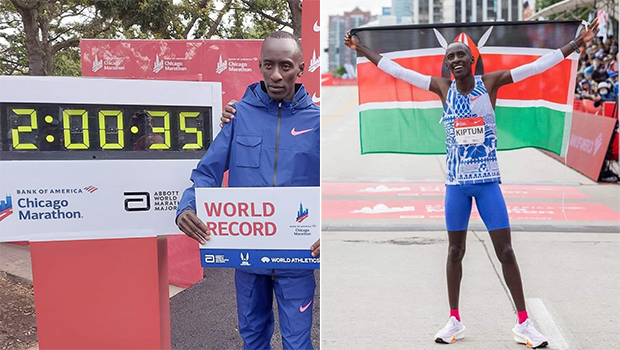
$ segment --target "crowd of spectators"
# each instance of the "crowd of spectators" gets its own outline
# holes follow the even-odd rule
[[[603,101],[616,101],[618,94],[618,39],[612,36],[606,38],[599,37],[595,40],[590,41],[586,47],[582,47],[581,49],[575,94],[575,98],[579,100],[592,100],[595,107],[599,107]]]

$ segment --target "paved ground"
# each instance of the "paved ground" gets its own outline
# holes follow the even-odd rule
[[[171,298],[171,335],[172,349],[202,349],[225,350],[241,349],[244,345],[238,332],[234,280],[234,269],[205,269],[205,279]],[[311,334],[315,348],[319,350],[320,314],[320,281],[319,274],[315,273],[317,284],[317,290],[312,308],[314,321]],[[274,313],[276,317],[276,330],[272,339],[272,346],[274,350],[282,349],[281,338],[277,321],[277,311],[274,299]]]
[[[325,87],[322,92],[323,122],[322,126],[323,226],[322,244],[323,316],[321,341],[323,349],[428,349],[442,347],[433,343],[433,336],[446,322],[448,309],[445,270],[447,243],[444,229],[442,184],[445,173],[444,156],[380,155],[360,155],[358,120],[356,108],[357,91],[355,87]],[[620,344],[608,336],[615,333],[620,312],[617,253],[620,243],[620,185],[600,185],[536,150],[526,149],[498,153],[513,234],[513,243],[520,265],[530,317],[549,338],[551,349],[620,349]],[[491,248],[488,234],[474,212],[470,226],[461,297],[461,315],[467,328],[465,340],[456,344],[453,348],[470,349],[524,349],[513,341],[511,331],[515,321],[515,312],[501,276],[501,268]]]
[[[322,349],[439,349],[443,346],[432,342],[434,334],[445,325],[448,313],[445,268],[447,245],[445,232],[328,232],[323,235],[322,277],[324,286],[322,293]],[[617,254],[620,248],[620,238],[617,234],[520,232],[513,235],[514,246],[521,269],[530,316],[550,340],[550,349],[619,349],[618,340],[609,334],[615,334],[620,313],[618,298],[620,287]],[[467,329],[465,340],[456,344],[455,349],[525,349],[513,341],[511,331],[516,319],[501,273],[501,268],[493,253],[487,233],[474,231],[468,235],[461,300],[461,317]]]

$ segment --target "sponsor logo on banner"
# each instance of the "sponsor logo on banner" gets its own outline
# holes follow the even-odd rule
[[[303,205],[300,201],[300,207],[297,214],[296,222],[300,223],[303,221],[308,218],[308,210],[307,208],[305,209],[304,210]]]
[[[320,64],[320,55],[317,59],[316,52],[316,50],[313,50],[313,54],[309,64],[309,68],[308,69],[310,73],[312,73],[319,68]]]
[[[224,60],[220,54],[219,60],[216,65],[215,73],[220,74],[226,70],[233,72],[249,73],[253,72],[253,68],[251,66],[252,62],[258,60],[258,57],[246,58],[229,58]]]
[[[269,263],[271,259],[268,257],[265,256],[261,258],[261,262],[265,263]]]
[[[98,190],[98,188],[91,185],[92,186],[88,186],[83,189],[87,191],[87,192],[92,193]]]
[[[241,262],[240,266],[251,266],[250,262],[249,261],[250,256],[249,253],[246,253],[245,257],[242,252],[241,254],[240,252]]]
[[[4,220],[7,217],[13,213],[12,200],[12,199],[11,195],[6,195],[5,200],[0,200],[0,221]]]
[[[294,230],[293,234],[296,236],[304,236],[311,235],[311,229],[317,225],[291,225],[290,228]],[[303,203],[300,202],[299,209],[296,216],[295,222],[301,223],[309,217],[309,209],[303,207]]]
[[[97,72],[99,70],[103,67],[103,61],[99,59],[98,58],[96,54],[93,61],[92,70],[93,72]]]
[[[318,33],[319,31],[320,33],[320,27],[318,23],[318,19],[317,22],[316,20],[313,26],[313,30]]]
[[[153,72],[157,74],[162,70],[169,71],[186,71],[189,69],[185,66],[183,61],[188,60],[185,58],[164,58],[160,59],[158,54],[156,56],[154,64]]]
[[[222,59],[222,55],[220,53],[219,60],[217,63],[216,70],[216,74],[220,74],[227,69],[227,61]]]
[[[125,199],[124,204],[125,211],[131,212],[136,211],[149,211],[152,209],[155,211],[176,211],[180,200],[178,190],[160,190],[153,192],[152,197],[149,192],[124,192]],[[152,200],[153,206],[151,206],[151,198]]]
[[[312,101],[315,103],[320,103],[320,97],[317,97],[316,95],[316,91],[312,96]]]
[[[595,155],[602,146],[602,140],[603,136],[601,132],[599,132],[598,136],[593,140],[576,134],[572,134],[570,140],[570,146],[578,149],[591,155]]]
[[[320,258],[316,257],[317,258],[307,258],[287,257],[272,257],[270,262],[272,263],[285,264],[316,264],[320,263]]]
[[[156,58],[154,64],[153,72],[156,73],[157,73],[163,69],[164,65],[164,61],[159,59],[159,55],[156,55]]]
[[[125,211],[131,212],[136,211],[148,211],[151,209],[150,200],[150,194],[147,192],[124,192],[125,199],[124,202],[124,207]]]
[[[99,59],[97,55],[95,55],[92,65],[92,71],[97,73],[102,67],[104,71],[118,71],[126,69],[125,64],[125,60],[126,62],[130,57],[116,57],[118,56],[104,57],[103,59]]]
[[[97,188],[92,186],[81,188],[49,188],[17,189],[15,193],[15,198],[11,195],[6,195],[5,199],[0,201],[0,221],[4,220],[12,214],[17,209],[17,220],[24,221],[51,220],[65,220],[82,219],[84,217],[81,211],[71,207],[71,195],[76,195],[90,193],[86,188]]]
[[[223,255],[219,255],[207,254],[204,259],[205,263],[210,264],[224,264],[228,262],[229,260]]]

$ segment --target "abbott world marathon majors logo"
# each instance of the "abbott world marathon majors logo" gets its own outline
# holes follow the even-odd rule
[[[251,66],[253,62],[258,61],[258,57],[246,58],[233,58],[223,59],[222,55],[220,54],[218,62],[216,64],[216,74],[221,74],[227,70],[231,72],[244,73],[250,73],[254,70]]]
[[[72,203],[73,195],[91,194],[97,191],[97,187],[91,185],[81,188],[51,188],[17,189],[14,198],[11,194],[6,195],[4,200],[0,200],[0,221],[4,220],[16,211],[18,220],[25,221],[50,220],[65,220],[82,219],[84,216],[79,208],[72,207]]]
[[[138,212],[154,210],[155,211],[176,211],[180,200],[179,195],[180,191],[176,190],[159,190],[152,193],[144,191],[143,192],[137,191],[128,191],[123,193],[124,197],[124,210],[128,212]]]

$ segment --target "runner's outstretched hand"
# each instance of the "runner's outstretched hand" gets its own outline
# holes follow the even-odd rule
[[[345,35],[344,40],[345,45],[349,47],[349,48],[353,50],[357,50],[357,48],[360,43],[359,39],[357,36],[353,35],[352,36],[349,30]]]
[[[585,29],[580,32],[579,36],[582,41],[583,39],[584,44],[588,42],[594,38],[598,34],[599,28],[598,17],[596,17]]]
[[[236,109],[232,107],[233,103],[239,102],[234,99],[231,99],[227,104],[222,112],[220,127],[221,129],[225,123],[229,123],[234,117],[235,112],[236,114]]]
[[[210,231],[204,223],[197,217],[196,213],[192,210],[184,210],[178,217],[177,221],[177,225],[181,231],[191,238],[195,239],[201,244],[205,244],[210,238]]]

